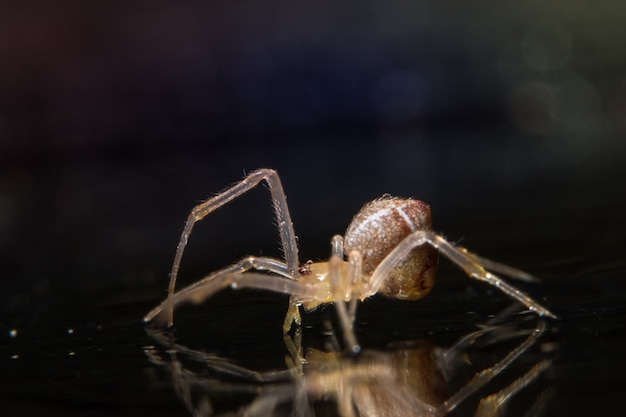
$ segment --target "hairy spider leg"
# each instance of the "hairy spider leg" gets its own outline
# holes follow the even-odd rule
[[[368,286],[364,295],[369,296],[378,292],[388,274],[416,247],[426,244],[430,245],[466,272],[469,276],[494,286],[509,296],[523,304],[530,310],[541,316],[556,318],[554,314],[523,292],[508,284],[497,276],[485,270],[484,266],[478,262],[482,259],[469,254],[465,250],[457,248],[440,235],[428,230],[420,230],[412,233],[400,242],[381,262],[371,275]]]
[[[204,294],[208,288],[212,288],[216,285],[212,281],[219,281],[230,275],[243,273],[252,269],[263,271],[270,271],[282,277],[293,280],[287,264],[272,258],[251,256],[243,259],[237,263],[209,275],[174,294],[170,295],[162,302],[148,313],[144,318],[144,322],[148,322],[152,320],[163,311],[187,301],[193,301],[200,302],[209,296]],[[172,321],[173,317],[173,313],[168,319]]]
[[[293,299],[301,299],[325,301],[326,294],[317,295],[324,288],[301,283],[290,278],[286,264],[270,258],[247,257],[238,263],[211,274],[175,293],[172,297],[165,300],[147,314],[144,318],[145,322],[151,321],[170,306],[174,307],[185,302],[200,303],[214,294],[229,287],[234,289],[245,288],[252,288],[272,291],[291,295]],[[346,307],[345,298],[353,297],[353,291],[349,286],[354,279],[356,272],[360,271],[360,257],[356,251],[351,257],[346,276],[342,272],[344,261],[335,255],[331,256],[329,263],[329,278],[330,287],[337,310],[345,341],[349,349],[354,353],[358,353],[360,349],[354,333],[353,319]],[[269,271],[278,275],[247,272],[253,268],[258,271]]]
[[[251,173],[242,180],[224,191],[193,208],[187,219],[178,244],[170,276],[170,280],[168,288],[168,325],[173,325],[173,304],[172,299],[174,295],[176,282],[183,253],[194,225],[212,212],[254,188],[263,181],[268,184],[277,221],[280,236],[281,246],[291,279],[297,279],[299,262],[296,237],[282,184],[276,171],[269,169],[260,169]]]
[[[233,272],[229,267],[203,278],[201,285],[193,284],[175,293],[170,300],[166,300],[150,312],[147,318],[151,319],[170,306],[175,306],[185,302],[200,303],[218,292],[227,288],[238,289],[246,288],[264,290],[290,295],[303,299],[324,302],[327,294],[317,286],[301,283],[290,278],[277,275],[270,275],[257,272]]]

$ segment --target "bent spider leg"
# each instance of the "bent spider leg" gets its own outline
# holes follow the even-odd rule
[[[299,266],[297,241],[283,188],[279,177],[275,170],[267,169],[261,169],[251,173],[241,181],[215,196],[193,208],[187,219],[179,241],[170,274],[170,280],[168,288],[168,324],[173,325],[173,306],[172,299],[183,253],[195,223],[217,209],[254,188],[264,180],[268,184],[277,221],[282,249],[290,275],[293,279],[297,279],[297,271]]]
[[[463,401],[499,374],[524,353],[528,349],[533,346],[546,329],[546,325],[543,320],[539,320],[537,326],[525,340],[508,354],[504,358],[494,365],[479,372],[465,385],[447,400],[439,406],[433,416],[445,416],[455,408]]]
[[[210,281],[226,274],[242,273],[252,269],[263,271],[270,271],[286,278],[291,278],[287,265],[273,258],[249,256],[241,260],[237,263],[211,274],[181,290],[178,294],[179,298],[182,292],[189,294],[193,293],[196,289],[204,286]],[[173,297],[177,296],[175,293],[172,297],[169,293],[167,298],[144,317],[144,322],[148,322],[154,319],[163,310],[170,307],[171,303],[172,313],[168,312],[170,324],[173,322],[173,308],[176,303],[173,302]]]
[[[463,247],[455,246],[458,250],[464,253],[476,263],[481,265],[484,268],[504,275],[516,279],[528,282],[533,282],[535,283],[540,282],[540,279],[526,272],[510,266],[485,258],[479,256],[469,251]]]
[[[554,314],[526,294],[507,283],[495,275],[487,271],[471,257],[451,244],[443,237],[427,230],[420,230],[412,233],[399,243],[383,260],[373,272],[368,285],[367,295],[373,295],[379,290],[388,275],[409,253],[413,249],[424,244],[429,244],[435,248],[443,255],[461,268],[470,276],[478,280],[486,282],[496,287],[503,292],[523,304],[530,310],[541,316],[556,318]]]
[[[231,271],[227,269],[211,275],[202,280],[198,283],[190,285],[167,299],[149,313],[146,317],[149,320],[154,318],[162,311],[185,302],[189,302],[200,303],[206,299],[219,291],[229,287],[233,289],[250,288],[273,291],[306,299],[318,299],[318,290],[312,286],[306,285],[290,279],[276,275],[269,275],[251,272],[245,272],[241,273]]]
[[[347,309],[345,299],[347,289],[342,272],[344,261],[335,255],[332,255],[329,261],[329,269],[328,276],[331,292],[335,305],[343,332],[344,340],[352,353],[358,353],[361,349],[356,340],[353,326],[353,322]]]

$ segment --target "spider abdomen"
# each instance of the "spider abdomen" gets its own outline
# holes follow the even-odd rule
[[[393,197],[383,197],[367,204],[355,215],[347,229],[344,239],[344,250],[346,255],[355,250],[360,251],[363,257],[363,273],[370,276],[379,264],[402,240],[415,231],[432,229],[432,217],[429,205],[419,200],[397,198]],[[396,267],[385,280],[381,292],[390,297],[407,300],[414,300],[422,298],[428,294],[433,286],[437,267],[437,250],[427,244],[413,249],[403,262]]]

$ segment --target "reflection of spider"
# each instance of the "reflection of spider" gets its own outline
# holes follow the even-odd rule
[[[529,279],[530,276],[521,271],[477,256],[460,247],[456,247],[441,236],[433,232],[429,205],[421,201],[384,196],[365,205],[352,220],[344,236],[334,236],[332,240],[332,254],[328,262],[308,262],[303,265],[299,263],[297,242],[282,185],[277,173],[270,169],[261,169],[251,173],[240,182],[195,207],[190,213],[180,239],[171,272],[167,299],[147,314],[144,320],[149,322],[165,309],[169,325],[173,323],[174,306],[187,301],[200,302],[223,288],[257,288],[288,294],[291,298],[283,329],[288,332],[293,322],[300,323],[299,305],[309,311],[323,304],[333,302],[336,306],[345,341],[354,352],[359,350],[353,329],[357,300],[363,300],[377,293],[403,300],[416,300],[428,294],[434,282],[438,252],[457,264],[470,276],[493,285],[541,316],[555,317],[551,312],[519,290],[503,281],[486,269],[520,279]],[[211,274],[176,293],[175,285],[182,256],[194,224],[215,210],[257,186],[265,180],[269,186],[276,217],[285,261],[264,257],[247,257],[235,264]]]
[[[325,350],[309,347],[303,350],[300,329],[294,332],[294,339],[288,333],[284,339],[289,353],[286,357],[287,370],[257,371],[240,366],[230,360],[177,343],[174,333],[149,328],[147,332],[158,344],[143,349],[151,363],[171,374],[172,386],[191,414],[197,417],[220,416],[296,416],[337,415],[343,417],[388,416],[416,416],[441,417],[447,416],[489,383],[492,394],[480,399],[475,416],[505,416],[507,403],[551,366],[552,360],[544,358],[512,382],[506,379],[494,380],[536,345],[547,325],[540,319],[533,330],[510,323],[486,326],[461,338],[452,347],[441,347],[428,338],[392,343],[383,350],[364,350],[356,357],[347,357],[334,350],[338,347],[332,330]],[[486,368],[471,366],[468,359],[476,354],[480,363],[481,348],[489,347],[490,355],[495,351],[503,352],[504,356]],[[546,389],[535,401],[526,415],[539,415],[549,399],[550,389]],[[498,347],[499,342],[509,344],[521,336],[526,338],[513,349]],[[224,393],[229,396],[228,404],[224,404]],[[236,404],[238,409],[236,415],[232,410]],[[519,369],[508,373],[512,377]]]

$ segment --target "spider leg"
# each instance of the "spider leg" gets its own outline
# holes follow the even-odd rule
[[[301,324],[301,319],[299,307],[296,297],[291,297],[290,300],[288,310],[283,325],[283,333],[288,333],[295,322],[296,326]],[[331,256],[336,257],[339,259],[343,259],[344,255],[343,237],[340,235],[335,235],[331,240]],[[354,319],[354,310],[357,306],[352,306],[353,302],[350,305],[350,315],[353,322]],[[343,286],[341,279],[339,285],[339,288]]]
[[[350,317],[353,323],[356,316],[356,310],[359,298],[357,293],[360,291],[364,276],[362,270],[362,256],[360,252],[356,251],[352,251],[348,258],[348,276],[351,280],[350,285],[351,291],[349,309]]]
[[[350,284],[347,280],[351,278],[349,273],[345,278],[342,273],[344,261],[336,255],[332,255],[329,261],[329,269],[328,276],[333,299],[343,331],[344,340],[352,353],[358,353],[361,349],[356,340],[354,330],[353,321],[346,307],[345,297],[347,291],[350,291]]]
[[[177,297],[181,298],[183,294],[191,294],[195,291],[209,284],[206,284],[213,280],[226,275],[231,274],[243,273],[251,269],[255,269],[261,271],[269,271],[287,278],[291,278],[287,265],[273,258],[248,256],[237,263],[211,274],[185,288],[178,293],[172,295],[168,294],[168,297],[160,304],[149,312],[144,318],[144,322],[148,322],[152,320],[165,309],[172,308],[172,311],[169,320],[173,322],[173,307],[178,303],[173,300]]]
[[[456,246],[457,249],[465,253],[477,263],[485,268],[494,272],[499,273],[512,278],[522,280],[528,282],[537,282],[541,281],[537,277],[515,268],[486,258],[481,257],[469,251],[463,247]]]
[[[356,293],[358,290],[360,282],[362,279],[362,255],[357,251],[352,251],[348,257],[348,265],[347,276],[342,281],[342,286],[348,289],[349,294],[347,294],[348,298],[350,301],[348,308],[350,318],[353,323],[355,321],[356,309],[359,298]],[[344,257],[344,238],[340,235],[334,235],[331,241],[331,255],[343,259]]]
[[[297,279],[298,262],[298,250],[295,233],[288,208],[285,194],[279,177],[275,170],[267,169],[260,169],[253,172],[241,181],[215,196],[193,208],[187,219],[178,244],[170,276],[170,280],[168,288],[168,324],[173,325],[173,306],[172,299],[183,253],[194,225],[198,221],[202,220],[207,215],[231,201],[254,188],[264,180],[268,184],[277,221],[282,248],[289,273],[293,279]]]
[[[554,314],[526,294],[502,280],[497,276],[485,270],[488,265],[482,265],[479,258],[474,255],[470,255],[464,250],[456,248],[444,238],[429,230],[420,230],[412,233],[399,243],[383,260],[374,271],[370,279],[367,294],[372,296],[379,290],[388,274],[407,256],[412,249],[424,244],[428,244],[434,247],[443,255],[463,269],[469,276],[488,283],[496,287],[509,296],[523,304],[530,310],[541,316],[556,318]]]

